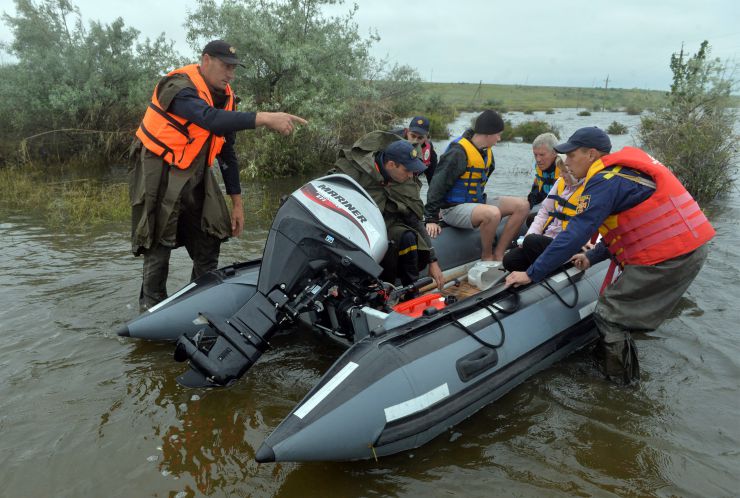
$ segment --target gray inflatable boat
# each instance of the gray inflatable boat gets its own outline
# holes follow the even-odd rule
[[[343,175],[333,175],[313,180],[292,194],[279,210],[270,231],[262,260],[223,268],[193,282],[156,309],[134,320],[118,332],[123,336],[176,341],[175,360],[188,362],[191,368],[177,380],[183,385],[196,388],[226,386],[240,379],[268,347],[269,338],[280,328],[299,321],[346,346],[347,350],[259,448],[256,457],[259,462],[368,459],[418,447],[495,400],[537,372],[592,342],[597,336],[591,316],[607,266],[604,262],[585,271],[565,267],[542,283],[509,290],[500,283],[482,291],[452,277],[463,274],[481,252],[477,232],[446,228],[434,245],[455,286],[406,301],[400,300],[414,288],[399,288],[381,280],[380,263],[388,247],[382,216],[370,197],[355,181]],[[416,283],[421,288],[430,278]]]

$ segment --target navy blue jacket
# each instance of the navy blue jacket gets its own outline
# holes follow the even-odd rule
[[[199,96],[196,90],[192,88],[184,88],[176,94],[169,107],[168,111],[189,121],[219,136],[224,136],[226,141],[217,157],[224,181],[227,194],[231,195],[241,193],[239,178],[239,165],[234,149],[236,131],[247,129],[254,129],[256,125],[256,112],[249,112],[227,111],[211,106]]]
[[[580,252],[581,248],[597,230],[608,216],[622,212],[644,201],[654,192],[652,188],[619,176],[614,176],[607,180],[602,176],[614,168],[610,167],[601,171],[589,180],[580,198],[582,203],[588,203],[586,208],[570,220],[567,229],[558,234],[545,250],[527,270],[527,274],[533,282],[539,282],[565,263],[574,255]],[[595,248],[587,253],[590,263],[595,264],[609,257],[608,248],[600,242]],[[650,177],[629,168],[623,168],[620,173],[646,178]]]

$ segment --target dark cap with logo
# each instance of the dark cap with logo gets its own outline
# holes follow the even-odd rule
[[[477,117],[474,123],[473,128],[474,133],[485,135],[493,135],[502,132],[504,128],[504,122],[499,114],[492,110],[485,110]]]
[[[218,58],[226,64],[236,64],[245,67],[243,64],[241,64],[236,53],[236,48],[227,42],[222,40],[215,40],[208,42],[201,53]]]
[[[386,161],[390,160],[402,165],[411,172],[418,173],[425,171],[426,167],[423,162],[419,159],[417,148],[409,142],[404,140],[397,140],[388,145],[384,151],[384,160]]]
[[[408,130],[414,133],[421,135],[429,135],[430,125],[429,119],[423,116],[416,116],[409,122]]]
[[[608,135],[602,130],[595,126],[581,128],[571,135],[567,142],[556,145],[553,149],[559,153],[568,153],[580,147],[591,148],[607,153],[611,151],[612,145]]]

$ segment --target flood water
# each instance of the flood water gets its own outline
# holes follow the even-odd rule
[[[374,461],[348,463],[256,464],[253,457],[260,443],[317,381],[341,351],[301,330],[280,336],[247,376],[229,389],[207,391],[182,389],[174,380],[185,368],[172,360],[172,346],[118,338],[113,331],[136,315],[142,261],[131,256],[126,224],[71,231],[47,228],[42,219],[2,206],[0,214],[0,497],[252,496],[259,497],[392,496],[737,496],[740,485],[740,350],[738,298],[740,271],[740,238],[735,230],[740,213],[740,195],[736,187],[730,197],[707,210],[717,231],[707,263],[670,318],[654,333],[637,337],[643,379],[636,387],[616,388],[597,377],[587,353],[579,353],[526,381],[512,392],[419,449]],[[285,181],[245,185],[248,227],[240,239],[223,245],[221,264],[260,257],[270,221],[275,200],[304,182],[298,178]],[[488,190],[494,195],[526,195],[531,181],[531,146],[511,143],[494,147],[498,167]],[[599,113],[579,118],[573,110],[560,110],[554,115],[508,115],[516,122],[537,118],[557,123],[564,138],[582,125],[608,126],[614,119],[628,125],[632,133],[640,118],[619,113]],[[186,284],[191,270],[184,248],[172,253],[170,292]],[[458,134],[473,115],[463,115],[452,128]],[[628,136],[612,137],[616,148],[634,141]]]

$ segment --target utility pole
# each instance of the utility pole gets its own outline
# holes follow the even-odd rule
[[[476,101],[476,99],[480,93],[482,85],[482,80],[480,80],[477,88],[471,99],[471,106],[472,108]]]
[[[608,74],[605,80],[605,88],[604,99],[602,105],[602,111],[604,111],[606,106],[608,87],[609,80],[609,76]]]

